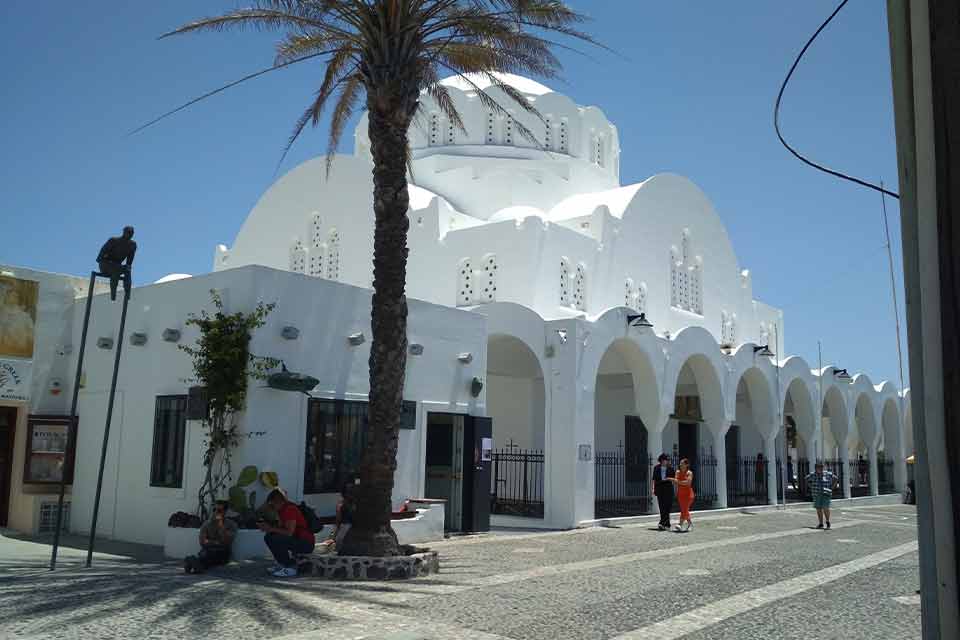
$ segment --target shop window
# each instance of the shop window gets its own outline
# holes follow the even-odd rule
[[[28,420],[27,441],[24,475],[24,483],[59,483],[63,476],[67,484],[72,484],[73,476],[73,462],[75,450],[75,442],[69,442],[69,430],[70,418],[66,416],[30,416]]]
[[[366,442],[368,419],[368,403],[363,401],[353,401],[322,399],[311,399],[309,403],[305,449],[304,494],[339,492],[343,484],[357,475],[361,458]],[[399,425],[401,429],[416,429],[416,402],[405,401],[402,407]]]
[[[152,454],[151,459],[150,485],[156,487],[183,488],[183,471],[187,410],[187,395],[176,395],[174,396],[160,396],[156,397]]]

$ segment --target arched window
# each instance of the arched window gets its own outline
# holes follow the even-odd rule
[[[586,307],[585,301],[586,301],[587,286],[586,267],[582,263],[577,265],[574,281],[573,292],[573,306],[575,309],[585,311]]]
[[[329,231],[326,254],[326,277],[331,280],[340,280],[340,233],[335,229]]]
[[[570,261],[566,258],[561,258],[560,263],[560,277],[559,302],[561,306],[570,306],[571,302],[571,279],[570,275],[571,267]]]
[[[470,258],[464,258],[459,261],[458,271],[457,306],[470,306],[473,302],[474,295],[473,290],[473,275],[472,264]]]
[[[495,254],[487,254],[483,259],[483,273],[482,290],[478,287],[477,291],[478,295],[476,301],[479,303],[488,302],[492,302],[496,300],[497,284],[497,266]]]
[[[703,311],[702,268],[702,258],[692,255],[689,230],[684,230],[681,237],[680,248],[672,247],[670,255],[671,267],[671,306],[702,316]]]
[[[296,239],[291,246],[289,257],[290,271],[298,273],[304,273],[306,265],[307,256],[307,252],[302,243],[299,239]]]

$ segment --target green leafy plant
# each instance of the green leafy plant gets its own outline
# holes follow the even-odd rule
[[[275,307],[275,303],[267,304],[261,303],[250,313],[239,312],[225,313],[222,297],[214,290],[210,290],[214,313],[201,310],[199,314],[191,314],[186,322],[186,326],[196,326],[201,334],[194,345],[180,345],[179,348],[191,357],[195,383],[205,388],[207,411],[203,423],[205,433],[203,462],[205,470],[204,479],[198,492],[198,510],[201,518],[206,519],[212,511],[214,502],[232,479],[232,451],[239,443],[241,438],[261,435],[265,432],[240,432],[236,420],[237,414],[244,410],[249,379],[265,379],[269,370],[277,366],[279,360],[253,355],[248,348],[253,332],[264,325],[266,317]],[[257,479],[257,469],[253,467],[253,480]]]

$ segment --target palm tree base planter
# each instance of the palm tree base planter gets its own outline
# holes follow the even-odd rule
[[[399,580],[431,575],[439,572],[439,557],[438,552],[406,545],[400,545],[401,555],[380,557],[362,556],[342,556],[334,554],[313,554],[301,557],[298,563],[299,576],[339,580]]]

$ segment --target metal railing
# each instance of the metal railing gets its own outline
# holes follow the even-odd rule
[[[627,455],[622,447],[612,451],[598,451],[594,457],[595,479],[595,518],[601,518],[648,514],[652,511],[652,498],[650,485],[653,463],[650,456],[642,453]]]
[[[492,452],[493,471],[491,475],[491,514],[544,518],[544,454],[542,450],[526,450],[513,447]]]
[[[870,496],[870,463],[868,459],[864,458],[854,459],[849,460],[849,465],[851,480],[851,496],[854,497]]]
[[[737,507],[768,504],[768,473],[769,461],[765,459],[758,459],[751,457],[728,457],[726,461],[727,493],[727,501],[728,507]]]

